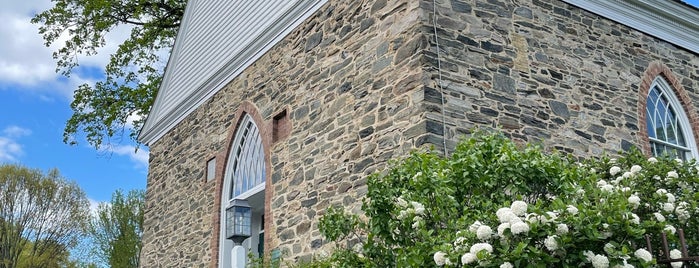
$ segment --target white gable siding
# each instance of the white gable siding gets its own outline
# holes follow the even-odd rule
[[[158,139],[187,115],[210,97],[241,72],[314,12],[328,0],[258,0],[236,1],[208,0],[190,0],[171,56],[156,100],[139,137],[142,142],[150,144]]]

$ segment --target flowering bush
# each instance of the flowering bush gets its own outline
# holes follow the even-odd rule
[[[618,159],[604,157],[579,162],[556,153],[548,153],[535,146],[519,147],[502,135],[478,133],[460,143],[450,157],[444,158],[430,152],[415,152],[399,162],[395,162],[384,174],[373,174],[368,180],[368,192],[362,207],[368,220],[360,221],[358,217],[330,209],[320,222],[320,231],[333,241],[360,241],[351,249],[340,249],[330,259],[336,266],[357,267],[579,267],[649,267],[655,265],[654,255],[646,248],[644,235],[650,233],[655,250],[660,247],[659,236],[665,231],[673,245],[677,244],[676,232],[680,227],[688,231],[689,249],[698,247],[699,235],[689,230],[696,230],[699,171],[693,163],[661,158],[646,158],[638,152],[630,152]],[[679,251],[673,250],[671,255],[677,255]]]

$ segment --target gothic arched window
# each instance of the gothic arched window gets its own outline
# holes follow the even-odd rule
[[[252,210],[252,237],[243,241],[242,246],[259,256],[263,250],[264,235],[264,220],[265,180],[266,174],[264,146],[259,129],[250,115],[246,114],[241,120],[233,140],[227,161],[221,198],[219,241],[219,267],[231,267],[231,251],[234,245],[232,241],[225,238],[225,210],[234,199],[242,199],[247,200]]]
[[[689,121],[681,104],[674,94],[672,89],[662,77],[657,77],[651,86],[646,101],[646,121],[647,131],[650,142],[651,153],[655,156],[661,156],[666,155],[673,158],[678,158],[684,160],[698,157],[696,145]]]

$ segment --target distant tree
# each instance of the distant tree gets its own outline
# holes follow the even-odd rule
[[[61,47],[52,55],[57,61],[57,71],[66,76],[70,75],[73,68],[79,65],[78,56],[87,56],[96,54],[98,48],[105,46],[105,35],[120,25],[132,26],[129,38],[119,45],[118,50],[110,56],[110,61],[105,68],[105,78],[94,85],[82,84],[76,89],[71,107],[74,112],[64,128],[64,143],[76,144],[74,136],[81,131],[85,133],[87,142],[98,149],[105,140],[114,136],[121,136],[130,119],[136,118],[132,125],[139,130],[152,105],[160,84],[163,70],[158,67],[161,57],[162,51],[168,52],[172,46],[184,12],[187,0],[52,0],[54,7],[38,14],[31,21],[40,25],[39,32],[43,37],[47,46],[65,40]],[[131,137],[135,138],[137,133],[132,131]]]
[[[145,199],[144,191],[140,190],[131,190],[125,196],[121,190],[117,190],[112,196],[111,202],[100,204],[94,216],[89,229],[99,255],[109,266],[114,268],[131,267],[138,267],[140,251],[142,246],[141,240],[143,220],[144,199]]]
[[[45,174],[38,170],[32,169],[17,165],[0,164],[0,268],[21,267],[58,267],[60,263],[67,261],[69,249],[75,246],[86,230],[89,213],[89,204],[85,195],[78,185],[62,178],[57,170],[52,170]]]

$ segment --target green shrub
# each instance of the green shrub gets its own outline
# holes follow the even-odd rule
[[[677,247],[676,229],[685,228],[691,249],[698,246],[699,236],[696,232],[698,170],[693,161],[685,162],[668,159],[648,159],[635,150],[615,160],[605,157],[580,162],[560,154],[545,152],[539,147],[530,145],[519,147],[501,134],[479,133],[459,143],[449,158],[443,158],[432,152],[416,151],[404,159],[391,163],[386,173],[371,175],[368,180],[368,192],[362,207],[368,220],[364,221],[339,209],[329,210],[320,222],[321,233],[341,247],[323,262],[334,267],[545,267],[644,267],[653,266],[656,261],[646,249],[645,234],[651,234],[655,249],[660,248],[659,236],[663,232],[668,233],[672,246]]]

